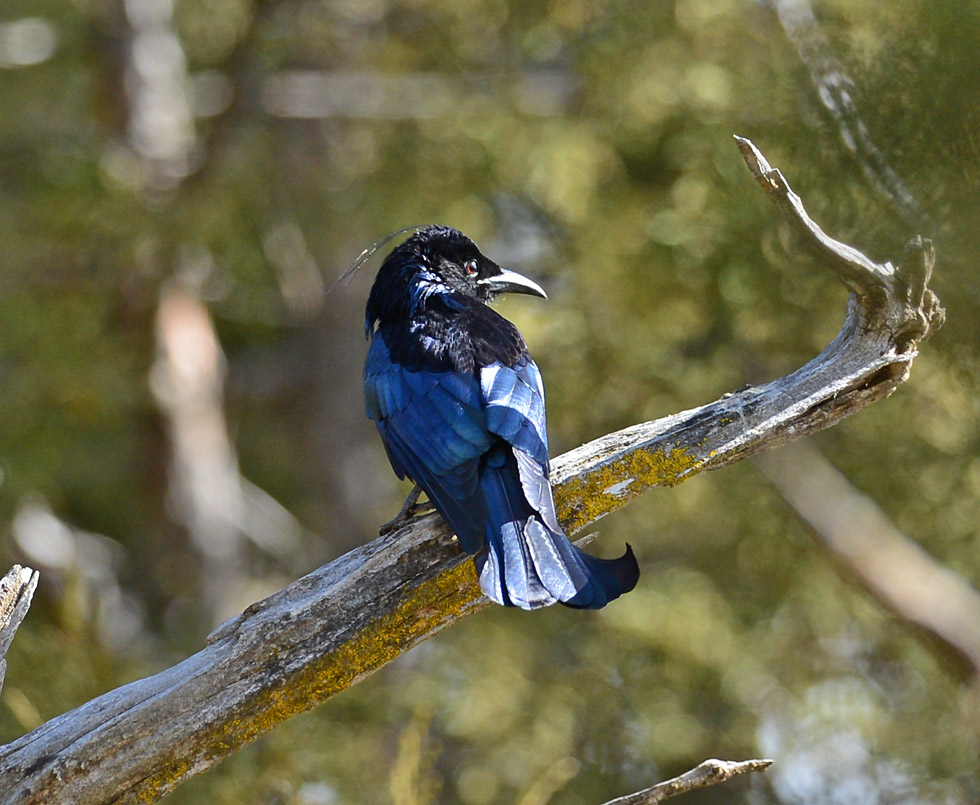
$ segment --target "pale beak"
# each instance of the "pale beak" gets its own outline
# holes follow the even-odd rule
[[[505,293],[521,293],[538,296],[544,299],[548,298],[546,292],[536,283],[523,275],[507,269],[500,268],[498,274],[478,280],[477,285],[488,286],[494,295]]]

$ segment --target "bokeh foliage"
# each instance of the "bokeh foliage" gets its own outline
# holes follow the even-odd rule
[[[179,0],[172,19],[199,104],[190,174],[168,190],[152,189],[130,140],[125,70],[130,21],[115,0],[5,0],[0,31],[29,17],[54,37],[49,55],[19,62],[0,46],[0,548],[5,564],[24,560],[12,523],[27,501],[98,537],[128,602],[146,615],[127,646],[108,640],[82,556],[75,571],[44,572],[37,602],[14,644],[0,707],[0,739],[6,740],[128,679],[157,670],[199,646],[210,625],[196,552],[167,506],[168,437],[149,385],[160,289],[189,273],[212,314],[227,361],[226,409],[242,474],[281,502],[307,530],[289,561],[253,556],[254,598],[370,537],[403,495],[361,410],[362,308],[375,263],[325,298],[295,299],[275,263],[275,243],[300,241],[329,285],[367,244],[397,227],[430,221],[458,225],[491,255],[537,276],[551,301],[514,300],[501,306],[524,332],[546,378],[553,455],[618,427],[704,403],[737,386],[779,376],[813,356],[837,331],[846,294],[829,275],[782,249],[776,213],[751,182],[730,137],[750,136],[785,173],[826,230],[882,259],[898,259],[911,230],[861,172],[813,90],[806,67],[769,8],[746,0],[516,2],[512,0]],[[767,777],[692,796],[690,801],[772,803],[970,803],[980,799],[978,711],[944,658],[837,571],[751,465],[741,465],[644,498],[601,525],[600,550],[633,543],[644,571],[638,590],[601,613],[486,611],[429,642],[329,704],[294,720],[171,796],[174,802],[594,803],[648,785],[710,757],[773,756],[779,764]],[[930,216],[921,227],[938,245],[937,291],[948,311],[948,324],[917,359],[911,381],[894,396],[820,437],[819,447],[937,559],[980,585],[980,334],[980,294],[971,255],[977,252],[980,62],[979,7],[950,0],[828,1],[815,5],[823,33],[857,87],[855,100],[876,143]],[[318,117],[287,115],[280,78],[294,73],[363,79],[361,91],[330,83],[340,109]],[[388,87],[375,107],[364,88]]]

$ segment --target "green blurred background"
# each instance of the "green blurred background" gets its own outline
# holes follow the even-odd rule
[[[501,310],[521,327],[545,376],[553,456],[616,428],[705,403],[743,384],[776,378],[816,355],[841,324],[846,293],[826,271],[783,250],[776,211],[752,182],[730,136],[750,136],[787,177],[826,230],[879,259],[900,259],[903,242],[919,231],[934,238],[939,256],[934,285],[949,318],[895,396],[812,440],[898,527],[972,584],[980,583],[978,186],[980,67],[980,3],[957,0],[839,0],[815,5],[824,57],[837,60],[871,140],[922,211],[902,210],[864,174],[772,8],[747,0],[288,0],[3,0],[0,32],[0,559],[39,567],[42,586],[12,648],[0,708],[0,740],[7,741],[102,692],[165,667],[199,648],[216,622],[374,535],[408,490],[396,482],[362,408],[363,304],[378,261],[324,294],[362,249],[397,227],[437,221],[465,230],[496,260],[536,277],[551,299],[505,301]],[[974,803],[980,800],[977,703],[942,652],[879,606],[820,550],[755,465],[748,462],[643,498],[601,524],[600,552],[634,544],[644,573],[636,591],[600,613],[485,611],[431,640],[347,693],[282,727],[170,796],[177,803],[597,803],[654,783],[710,757],[775,757],[768,774],[688,796],[696,803]]]

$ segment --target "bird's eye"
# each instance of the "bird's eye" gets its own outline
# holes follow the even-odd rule
[[[475,276],[478,272],[478,262],[474,259],[470,259],[465,262],[463,266],[464,270],[468,276]]]

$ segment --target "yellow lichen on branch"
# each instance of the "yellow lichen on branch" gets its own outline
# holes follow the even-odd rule
[[[634,498],[653,486],[674,486],[696,474],[696,468],[704,461],[695,451],[678,445],[668,451],[661,449],[631,451],[621,458],[571,478],[555,487],[554,492],[559,518],[569,533],[575,533],[604,516],[623,507]]]
[[[273,729],[287,719],[306,711],[354,685],[423,640],[472,611],[488,604],[481,596],[472,561],[465,561],[453,568],[405,591],[402,601],[388,614],[367,624],[335,650],[297,668],[295,672],[286,671],[273,687],[258,686],[253,697],[240,705],[232,717],[208,726],[199,741],[196,761],[189,761],[185,755],[163,763],[155,774],[138,782],[128,795],[132,802],[151,802],[175,788],[187,775],[188,767],[201,763],[205,768]]]

